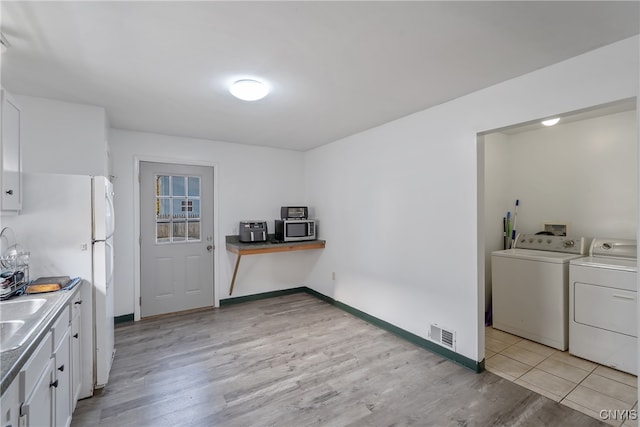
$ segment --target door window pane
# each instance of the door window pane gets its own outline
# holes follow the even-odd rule
[[[166,243],[170,242],[170,224],[169,222],[166,222],[162,223],[156,223],[156,241],[159,243]]]
[[[186,218],[186,213],[183,208],[183,203],[184,199],[180,198],[173,198],[172,201],[172,206],[173,208],[172,213],[172,217],[174,220],[178,219],[182,219]]]
[[[186,177],[176,176],[172,176],[171,179],[172,196],[176,197],[181,196],[186,196],[185,181]]]
[[[191,200],[192,205],[188,215],[190,219],[199,219],[200,217],[200,200]]]
[[[198,177],[189,177],[188,180],[188,196],[193,197],[200,197],[200,178]]]
[[[170,177],[168,176],[158,176],[156,180],[156,195],[161,196],[169,196],[170,194],[170,184],[169,186]]]
[[[192,241],[193,240],[200,240],[200,221],[189,221],[188,224],[188,240]]]
[[[156,214],[157,220],[168,220],[171,218],[171,214],[170,199],[166,198],[167,199],[158,199],[156,202]]]
[[[201,179],[197,176],[165,175],[157,175],[155,192],[156,230],[156,243],[166,243],[192,241],[199,241],[201,232],[200,228],[201,208],[200,200],[201,194]]]
[[[173,224],[173,232],[172,239],[174,242],[179,241],[184,241],[186,237],[186,222],[178,222],[174,221]]]

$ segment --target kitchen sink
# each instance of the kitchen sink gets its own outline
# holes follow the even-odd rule
[[[0,350],[2,352],[15,349],[23,345],[31,335],[37,328],[53,305],[47,304],[47,299],[43,298],[23,297],[19,297],[16,299],[5,301],[0,301]]]
[[[43,307],[46,302],[46,300],[42,298],[34,298],[32,299],[12,300],[0,302],[0,321],[19,320],[33,315],[39,311]]]
[[[15,336],[16,332],[26,323],[21,320],[12,320],[10,321],[0,321],[0,342],[2,343],[10,341],[13,336]],[[2,349],[4,350],[6,346],[2,345]]]

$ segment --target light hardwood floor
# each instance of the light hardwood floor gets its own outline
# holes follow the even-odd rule
[[[71,426],[296,426],[576,426],[580,427],[602,425],[599,421],[488,372],[478,374],[367,323],[308,294],[301,293],[228,306],[220,309],[140,322],[116,329],[116,355],[108,384],[100,395],[79,401]]]

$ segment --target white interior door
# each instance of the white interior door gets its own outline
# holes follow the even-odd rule
[[[140,167],[141,291],[140,312],[142,318],[146,317],[198,308],[214,306],[213,254],[213,167],[145,162],[140,162]]]

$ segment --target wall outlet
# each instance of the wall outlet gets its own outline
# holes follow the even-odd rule
[[[335,282],[336,278],[336,273],[334,272],[332,272],[331,276],[332,280],[334,280]]]

